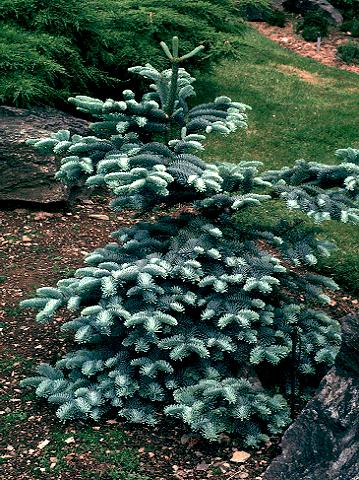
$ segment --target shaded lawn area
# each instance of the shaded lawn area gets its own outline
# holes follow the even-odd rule
[[[243,39],[243,46],[238,60],[225,61],[215,70],[214,75],[200,78],[196,86],[201,102],[223,93],[254,108],[249,114],[249,128],[247,132],[239,131],[224,139],[218,136],[207,143],[206,160],[234,162],[245,160],[257,160],[263,162],[264,168],[271,169],[293,164],[298,159],[328,163],[334,163],[338,161],[334,154],[336,149],[350,147],[359,148],[359,76],[355,74],[322,65],[310,59],[299,56],[262,36],[254,30],[250,30]],[[331,275],[346,288],[353,291],[359,291],[359,227],[329,222],[323,227],[324,234],[336,241],[340,249],[320,265],[321,270]],[[276,203],[259,209],[256,213],[271,221],[287,214],[286,208]]]

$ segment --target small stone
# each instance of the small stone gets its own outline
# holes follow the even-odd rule
[[[235,463],[241,463],[245,462],[249,457],[250,459],[250,455],[248,452],[242,451],[235,451],[232,456],[231,461]]]
[[[208,470],[209,465],[205,463],[201,463],[196,465],[195,469],[200,471],[204,471]]]
[[[249,474],[246,472],[242,472],[244,473],[240,473],[238,478],[243,479],[245,479],[249,477]]]
[[[40,211],[35,214],[34,219],[36,221],[47,220],[45,219],[50,218],[54,216],[54,214],[47,212]]]
[[[104,220],[106,221],[110,220],[110,219],[108,215],[100,214],[90,214],[89,217],[92,218],[100,220]]]
[[[67,438],[63,441],[67,444],[75,443],[75,438],[73,437],[69,437]]]
[[[28,236],[24,235],[22,238],[22,241],[26,243],[30,242],[33,240]]]
[[[50,442],[48,439],[46,439],[44,440],[37,445],[37,448],[41,450],[47,446]]]

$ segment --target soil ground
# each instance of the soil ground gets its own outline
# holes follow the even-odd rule
[[[66,209],[49,212],[20,208],[0,208],[0,255],[1,259],[0,330],[0,480],[73,480],[82,479],[157,480],[246,479],[260,479],[271,458],[279,453],[278,442],[274,441],[259,450],[249,452],[250,456],[244,463],[233,463],[231,459],[234,451],[241,450],[235,441],[225,438],[221,445],[212,445],[188,433],[186,429],[166,419],[156,428],[137,427],[119,422],[114,415],[100,424],[71,423],[63,425],[58,422],[52,409],[28,390],[19,388],[19,381],[33,372],[36,364],[43,362],[53,363],[74,346],[71,339],[60,332],[58,327],[65,319],[60,316],[47,325],[35,323],[32,312],[19,309],[19,301],[32,295],[37,287],[54,285],[58,279],[69,276],[73,270],[81,266],[84,254],[109,241],[109,234],[120,225],[133,223],[129,215],[116,216],[107,206],[108,199],[99,197],[92,200],[82,199]],[[337,317],[353,310],[358,302],[350,296],[333,299],[330,309]]]

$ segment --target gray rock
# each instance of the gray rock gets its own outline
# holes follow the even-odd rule
[[[38,153],[35,148],[26,144],[26,139],[45,137],[51,132],[61,129],[68,129],[73,133],[84,135],[88,134],[89,122],[66,113],[53,109],[45,109],[37,108],[30,110],[1,106],[0,114],[0,201],[16,201],[31,202],[43,204],[66,201],[69,193],[66,187],[54,179],[54,175],[58,167],[58,162],[53,155],[44,156]]]
[[[331,20],[334,24],[339,25],[343,22],[343,18],[340,12],[330,3],[326,0],[274,0],[276,9],[281,7],[282,5],[285,9],[295,13],[300,13],[302,14],[308,11],[313,10],[320,11]]]
[[[265,474],[264,479],[269,480],[359,480],[359,315],[353,315],[343,318],[343,343],[335,365],[323,379],[315,396],[308,404],[284,435],[281,443],[282,454],[272,462]]]

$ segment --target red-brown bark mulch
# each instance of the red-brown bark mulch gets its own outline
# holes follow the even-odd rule
[[[318,52],[316,43],[305,41],[301,36],[294,33],[292,23],[288,22],[285,27],[281,28],[276,26],[272,26],[264,22],[250,22],[250,24],[262,34],[284,47],[297,53],[302,56],[311,58],[325,65],[359,74],[359,65],[348,65],[336,58],[336,51],[338,46],[349,41],[350,35],[343,32],[336,31],[332,31],[327,38],[322,38],[320,49]]]

